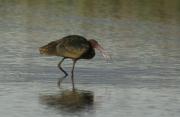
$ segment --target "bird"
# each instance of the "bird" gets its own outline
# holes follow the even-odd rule
[[[63,69],[61,65],[65,59],[72,59],[73,63],[72,69],[71,72],[72,90],[75,91],[74,78],[74,70],[76,62],[81,59],[92,59],[95,55],[95,49],[97,49],[103,56],[106,60],[110,59],[110,56],[104,48],[94,39],[86,39],[85,37],[78,35],[69,35],[57,40],[50,42],[46,45],[43,46],[39,48],[40,54],[51,56],[58,56],[62,57],[61,61],[59,62],[58,67],[64,74],[65,75],[64,78],[68,76],[68,73]],[[58,83],[59,87],[61,81],[59,79]]]

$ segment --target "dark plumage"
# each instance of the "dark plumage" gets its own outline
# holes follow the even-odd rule
[[[95,56],[95,52],[94,48],[96,48],[101,52],[103,53],[103,56],[107,58],[109,56],[104,53],[104,49],[100,46],[96,40],[92,39],[88,40],[85,38],[81,36],[77,35],[69,35],[71,36],[62,37],[64,38],[54,41],[51,42],[46,45],[39,48],[40,53],[43,54],[53,56],[59,56],[63,57],[63,58],[58,65],[59,68],[63,73],[64,71],[65,77],[68,75],[66,71],[61,67],[61,63],[65,60],[63,59],[69,58],[73,60],[72,77],[71,75],[72,80],[73,90],[75,90],[74,86],[74,82],[73,73],[75,64],[77,60],[82,59],[90,59],[94,57]],[[60,85],[60,80],[58,84]]]

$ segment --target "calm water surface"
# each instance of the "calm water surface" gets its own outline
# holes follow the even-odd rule
[[[42,117],[108,117],[112,116],[117,117],[179,117],[180,113],[180,32],[180,4],[179,0],[153,0],[149,1],[139,0],[109,0],[105,1],[101,0],[44,0],[0,0],[0,85],[0,112],[2,117],[31,117],[35,116]],[[40,95],[56,94],[63,90],[71,88],[70,78],[66,79],[62,85],[62,89],[59,90],[56,85],[58,78],[64,76],[56,67],[61,58],[59,57],[49,57],[40,55],[38,51],[39,47],[49,42],[71,34],[76,34],[84,36],[90,39],[95,39],[104,46],[112,56],[112,62],[106,63],[98,52],[96,56],[93,60],[82,60],[77,63],[75,71],[76,88],[94,92],[94,102],[93,106],[74,111],[58,108],[41,103]],[[67,71],[71,70],[72,63],[71,60],[66,60],[63,65]]]

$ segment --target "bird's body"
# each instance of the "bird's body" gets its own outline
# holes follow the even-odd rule
[[[42,47],[41,48],[41,52],[44,54],[48,55],[59,56],[67,58],[76,59],[90,59],[94,57],[95,55],[95,51],[91,44],[90,43],[87,39],[81,36],[77,35],[69,35],[71,36],[67,36],[61,39],[54,41],[53,41]]]
[[[51,42],[46,45],[39,48],[41,54],[43,54],[53,56],[59,56],[63,57],[63,58],[58,65],[59,68],[63,73],[64,71],[65,77],[68,75],[66,71],[63,69],[62,69],[61,65],[64,60],[64,59],[69,58],[73,60],[72,77],[71,75],[72,80],[73,90],[75,90],[74,85],[74,74],[73,76],[74,68],[75,64],[77,60],[82,59],[92,59],[95,55],[95,49],[93,48],[96,48],[102,53],[105,58],[109,56],[105,54],[107,53],[104,53],[104,49],[100,46],[96,40],[92,39],[88,40],[85,38],[81,36],[77,35],[71,35],[64,37],[61,39],[54,41]],[[58,84],[60,85],[60,80]]]

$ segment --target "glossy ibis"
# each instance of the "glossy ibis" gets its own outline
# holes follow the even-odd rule
[[[76,61],[80,59],[91,59],[95,56],[95,52],[94,48],[95,48],[101,52],[105,59],[109,59],[110,57],[100,44],[95,40],[93,39],[88,40],[85,38],[81,36],[77,35],[69,35],[71,36],[62,37],[64,38],[54,41],[51,42],[46,45],[39,48],[40,53],[43,54],[53,56],[59,56],[63,57],[61,61],[59,62],[58,66],[61,71],[65,74],[64,78],[69,75],[67,73],[61,66],[62,62],[67,58],[68,58],[72,59],[73,63],[72,71],[71,72],[72,86],[73,90],[75,90],[74,81],[74,69]],[[58,85],[60,85],[60,81],[61,82],[59,79]]]

